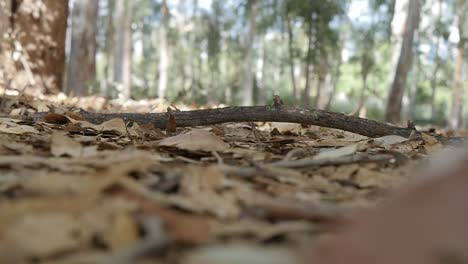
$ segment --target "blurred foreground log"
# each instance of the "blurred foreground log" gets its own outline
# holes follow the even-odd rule
[[[422,174],[423,180],[376,209],[358,213],[338,230],[336,235],[332,238],[322,242],[315,250],[315,255],[310,258],[308,263],[332,264],[392,264],[396,263],[405,264],[457,264],[468,263],[468,151],[465,146],[464,154],[452,153],[445,158],[458,159],[458,163],[431,168],[432,173],[428,172]]]

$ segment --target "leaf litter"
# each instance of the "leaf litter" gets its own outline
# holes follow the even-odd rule
[[[220,263],[298,263],[301,249],[327,235],[329,225],[341,221],[351,209],[371,207],[385,200],[389,193],[408,182],[419,160],[443,147],[434,135],[423,133],[421,138],[413,139],[391,136],[373,139],[338,130],[279,123],[240,124],[234,123],[183,129],[175,127],[176,119],[170,119],[170,129],[163,131],[150,124],[129,123],[117,118],[96,125],[79,117],[72,102],[40,102],[22,98],[22,112],[33,113],[39,109],[55,109],[39,121],[33,122],[14,117],[0,119],[0,263]],[[94,111],[131,111],[135,109],[94,103],[83,99],[80,103]],[[15,102],[19,98],[3,97],[4,113],[18,113]],[[153,106],[149,103],[146,108],[139,105],[137,110],[150,112]]]

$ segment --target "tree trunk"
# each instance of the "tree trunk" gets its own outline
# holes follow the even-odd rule
[[[455,129],[459,128],[461,123],[460,117],[461,113],[461,101],[463,85],[462,83],[463,79],[464,50],[465,46],[464,32],[463,28],[465,16],[464,8],[465,0],[457,0],[457,11],[458,27],[460,39],[457,46],[457,56],[455,65],[452,97],[452,101],[450,114],[449,119],[449,124],[450,128]]]
[[[132,20],[132,1],[121,0],[117,0],[116,5],[116,27],[114,48],[114,81],[117,87],[118,95],[120,99],[126,100],[130,98],[131,86],[131,72],[132,50],[132,30],[131,26]]]
[[[37,92],[56,93],[62,90],[65,61],[65,39],[67,23],[68,9],[68,1],[44,0],[35,1],[29,0],[13,0],[4,2],[0,16],[0,32],[10,31],[9,48],[2,44],[2,57],[7,58],[12,58],[11,52],[20,53],[20,56],[15,58],[19,63],[10,59],[2,60],[3,67],[12,70],[11,75],[11,87],[21,90],[28,86],[32,88]]]
[[[385,120],[388,122],[400,122],[401,116],[402,101],[404,93],[407,75],[411,67],[413,41],[415,29],[417,28],[419,20],[420,6],[420,0],[397,0],[396,12],[400,12],[394,16],[394,20],[400,20],[403,12],[403,15],[406,8],[406,17],[405,21],[401,26],[396,23],[402,21],[393,21],[392,23],[393,37],[396,38],[396,44],[393,48],[393,54],[392,67],[390,77],[391,82],[385,116]]]
[[[415,62],[413,63],[414,65],[411,70],[411,77],[412,75],[409,96],[409,100],[408,107],[406,115],[407,120],[415,120],[416,116],[415,115],[415,111],[416,99],[420,75],[421,64],[421,60],[418,53],[416,51],[414,55]],[[415,31],[414,42],[414,46],[417,47],[419,46],[420,38],[420,31],[419,29]]]
[[[436,96],[437,81],[437,77],[440,66],[439,52],[439,48],[441,39],[441,35],[440,37],[441,32],[439,32],[438,28],[440,25],[442,13],[442,0],[438,0],[438,12],[436,24],[436,29],[437,37],[435,51],[434,68],[431,77],[431,120],[433,124],[436,117],[436,104],[435,100]]]
[[[178,43],[179,49],[177,53],[177,58],[179,66],[181,83],[180,86],[184,92],[185,91],[186,77],[186,56],[187,42],[185,36],[185,0],[179,0],[178,5],[177,25],[178,29]]]
[[[196,94],[196,78],[195,74],[196,70],[196,61],[194,57],[196,53],[195,46],[196,46],[195,39],[195,28],[193,28],[189,36],[189,43],[190,47],[188,50],[189,69],[188,73],[190,80],[190,95],[192,102],[195,98]],[[198,0],[193,0],[192,7],[193,8],[192,13],[192,19],[191,19],[193,24],[196,25],[198,6]],[[227,97],[230,101],[230,97],[231,96]]]
[[[69,61],[67,71],[67,92],[76,96],[84,96],[88,95],[90,86],[95,82],[96,72],[96,62],[95,64],[96,46],[97,16],[98,8],[98,1],[92,0],[75,0],[73,7],[72,14],[71,47]]]
[[[338,83],[340,78],[341,72],[342,58],[341,53],[341,49],[340,52],[337,59],[338,59],[335,66],[334,73],[332,74],[331,87],[330,95],[328,99],[327,103],[325,107],[325,110],[330,110],[334,96],[336,92]]]
[[[292,93],[294,101],[298,101],[299,100],[299,96],[296,83],[295,72],[294,54],[293,45],[293,31],[291,23],[291,21],[288,15],[285,15],[288,33],[288,46],[289,58],[290,70],[290,74],[292,85]]]
[[[109,95],[109,86],[113,86],[114,57],[113,55],[114,51],[115,27],[114,22],[115,0],[107,0],[107,12],[108,12],[106,20],[105,42],[104,53],[105,53],[106,63],[104,69],[105,78],[104,83],[101,88],[104,95]]]
[[[267,43],[265,35],[264,35],[258,49],[258,57],[256,63],[256,89],[257,91],[255,97],[255,101],[254,99],[255,104],[260,104],[264,105],[266,101],[267,94],[266,93],[266,84],[265,80],[266,66],[265,67],[267,56],[267,52],[265,51],[266,41]]]
[[[367,73],[362,73],[361,77],[362,79],[362,85],[360,93],[358,105],[357,106],[349,115],[354,116],[358,114],[359,114],[359,117],[365,118],[365,116],[362,116],[362,110],[364,107],[366,99],[367,83]]]
[[[327,54],[321,52],[320,57],[319,66],[317,70],[318,80],[317,87],[317,91],[315,99],[315,107],[318,109],[324,109],[326,106],[330,92],[328,88],[327,83],[328,70],[329,68]]]
[[[440,37],[438,37],[437,40],[436,49],[435,53],[436,55],[434,68],[431,77],[431,119],[433,123],[436,117],[436,102],[435,102],[437,86],[437,80],[438,73],[440,66],[440,61],[438,57],[438,54]]]
[[[11,61],[11,47],[8,35],[10,30],[11,4],[11,0],[0,0],[0,61],[3,63],[0,63],[0,86],[5,90],[8,86],[9,80],[13,78],[12,76],[15,70],[13,61]]]
[[[168,67],[169,61],[167,33],[168,21],[168,12],[166,0],[163,0],[161,5],[160,12],[160,16],[159,41],[159,75],[158,92],[158,96],[161,100],[166,98],[166,94],[168,75]]]
[[[312,21],[309,21],[308,26],[309,26],[308,43],[308,48],[306,60],[305,75],[306,79],[305,86],[303,94],[303,101],[302,103],[303,107],[309,108],[310,106],[310,99],[311,73],[312,58],[313,44],[313,38],[314,38]]]
[[[414,120],[415,118],[415,108],[417,91],[419,82],[421,65],[419,56],[416,56],[415,60],[416,59],[414,67],[412,67],[412,78],[410,91],[408,108],[407,117],[408,120]]]
[[[5,45],[4,41],[6,40],[6,35],[8,32],[10,28],[10,24],[11,6],[11,0],[0,0],[0,55],[2,52],[4,48],[5,50]]]
[[[248,33],[246,45],[246,53],[244,67],[243,95],[243,105],[249,106],[253,104],[254,66],[254,50],[253,45],[256,32],[256,21],[257,5],[256,0],[249,0],[250,6],[250,10],[248,18],[248,24],[249,28]]]

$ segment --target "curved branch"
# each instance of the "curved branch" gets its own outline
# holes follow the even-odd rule
[[[212,109],[185,111],[178,111],[173,113],[176,120],[177,127],[203,126],[231,122],[280,122],[295,123],[333,128],[342,130],[370,137],[378,137],[388,135],[398,135],[404,137],[409,137],[414,130],[413,128],[404,128],[391,125],[381,122],[323,110],[309,109],[279,105],[273,106],[240,106]],[[132,113],[96,113],[80,110],[79,114],[86,120],[93,123],[100,123],[115,118],[121,118],[126,121],[131,121],[142,124],[147,123],[151,123],[158,128],[165,129],[168,117],[168,113],[148,113],[144,114]],[[46,113],[38,113],[32,118],[36,120],[41,119]]]

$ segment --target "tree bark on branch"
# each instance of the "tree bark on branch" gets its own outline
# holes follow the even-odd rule
[[[413,133],[417,131],[413,128],[407,128],[399,127],[376,121],[323,110],[284,106],[240,106],[212,109],[173,112],[176,122],[176,127],[182,127],[203,126],[231,122],[284,122],[333,128],[342,130],[370,137],[379,137],[389,135],[398,135],[404,137],[408,137]],[[169,115],[168,113],[148,113],[144,114],[134,113],[96,113],[80,110],[79,115],[87,121],[98,124],[114,118],[121,118],[126,121],[130,121],[142,124],[151,123],[158,128],[165,129]],[[32,119],[39,120],[48,113],[37,113]]]

